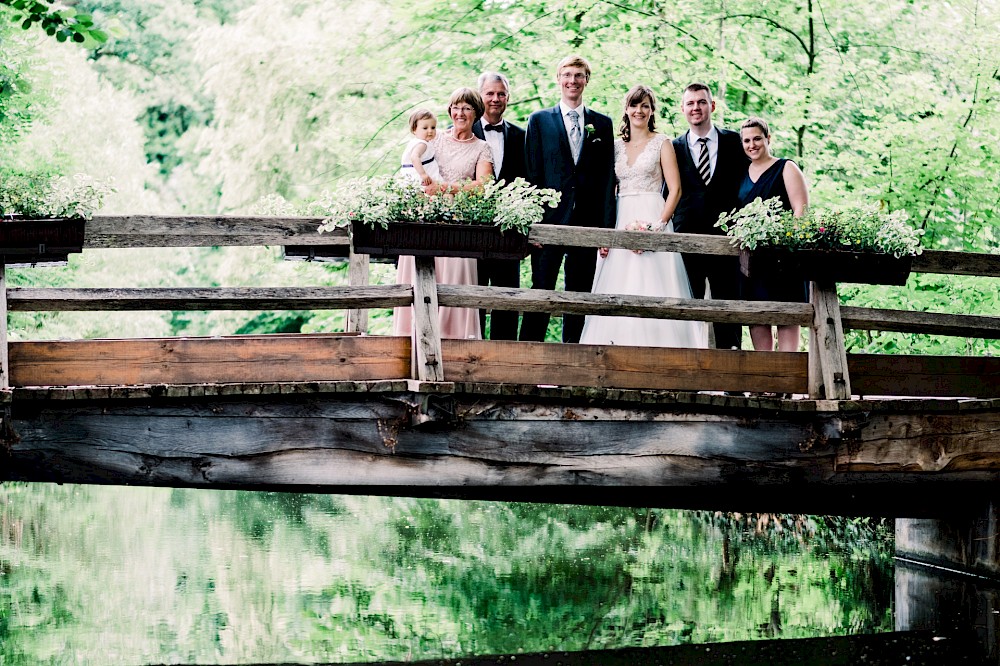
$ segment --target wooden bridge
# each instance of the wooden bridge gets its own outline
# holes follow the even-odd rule
[[[791,511],[907,512],[959,484],[963,493],[989,493],[1000,476],[1000,358],[846,354],[844,329],[916,332],[979,338],[1000,338],[1000,317],[840,307],[835,284],[813,283],[810,304],[666,299],[434,284],[432,261],[419,260],[416,285],[368,285],[367,256],[351,258],[350,286],[297,288],[46,289],[0,289],[0,308],[11,311],[124,310],[349,310],[347,331],[327,334],[150,339],[9,342],[1,330],[3,430],[8,452],[0,466],[4,479],[417,494],[460,493],[469,496],[606,502],[625,501],[623,490],[641,488],[647,504],[720,508],[760,503]],[[809,327],[809,352],[775,354],[729,350],[666,349],[439,339],[437,305],[564,313],[646,316],[719,322],[797,324]],[[97,217],[87,224],[85,248],[347,244],[346,233],[318,234],[316,218],[170,217]],[[726,238],[540,226],[532,230],[533,242],[735,255]],[[1000,255],[926,251],[914,260],[913,271],[1000,277]],[[366,309],[415,303],[416,338],[366,336]],[[722,392],[799,393],[800,399],[735,397]]]

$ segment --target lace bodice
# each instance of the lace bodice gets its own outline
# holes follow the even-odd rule
[[[439,132],[431,144],[434,149],[437,162],[439,166],[442,182],[449,183],[455,183],[467,179],[476,179],[476,166],[478,162],[484,160],[492,163],[492,155],[488,144],[483,140],[476,138],[470,141],[461,141],[454,138],[450,132]]]
[[[628,158],[625,149],[626,145],[622,139],[616,139],[614,144],[615,154],[615,172],[619,182],[618,189],[619,195],[640,192],[660,192],[664,180],[659,158],[662,145],[667,139],[666,135],[656,134],[647,143],[645,147],[635,160],[634,164],[628,166]]]

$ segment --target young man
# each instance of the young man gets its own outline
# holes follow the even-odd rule
[[[518,177],[526,178],[525,158],[524,154],[525,130],[503,119],[510,97],[510,86],[507,77],[498,72],[483,72],[478,79],[478,88],[485,105],[484,116],[473,124],[473,132],[478,138],[483,139],[490,145],[494,160],[494,177],[509,183]],[[520,284],[520,264],[519,260],[497,259],[480,259],[477,264],[479,285],[519,288]],[[491,315],[490,338],[496,340],[516,340],[518,331],[518,312],[493,310]],[[486,310],[480,310],[480,324],[485,336],[486,326]]]
[[[737,132],[714,127],[712,120],[715,104],[708,86],[701,83],[691,83],[683,92],[681,109],[689,126],[688,131],[675,139],[673,143],[681,176],[682,195],[672,218],[675,232],[722,235],[722,230],[714,226],[721,212],[728,212],[737,206],[739,188],[749,163]],[[738,277],[739,265],[737,257],[682,254],[695,299],[705,298],[707,280],[713,299],[739,299]],[[715,347],[722,349],[740,349],[742,325],[715,323]]]
[[[534,112],[529,118],[526,134],[525,152],[528,181],[541,188],[551,188],[561,192],[561,201],[557,209],[546,209],[544,223],[577,226],[613,228],[615,224],[613,125],[610,118],[584,106],[584,91],[590,80],[591,68],[585,59],[570,55],[557,65],[557,79],[561,95],[561,102],[555,107]],[[592,287],[598,253],[594,249],[548,245],[532,252],[532,289],[554,289],[564,257],[565,261],[565,290],[589,292]],[[524,341],[544,341],[550,314],[533,312],[524,314],[519,338]],[[578,342],[583,328],[584,315],[565,315],[563,326],[563,342]]]

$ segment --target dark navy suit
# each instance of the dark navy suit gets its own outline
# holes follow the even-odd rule
[[[743,150],[740,135],[736,132],[718,128],[719,142],[715,170],[708,185],[704,183],[693,160],[689,146],[689,131],[673,140],[673,147],[677,158],[681,180],[682,194],[672,219],[675,232],[722,235],[724,231],[714,226],[721,212],[729,212],[738,206],[738,191],[749,164],[749,159]],[[693,298],[704,299],[706,278],[714,299],[739,300],[739,265],[737,257],[700,255],[681,253],[691,283]],[[721,349],[740,348],[743,329],[741,325],[714,323],[716,347]]]
[[[609,117],[585,107],[582,121],[583,143],[578,162],[574,165],[570,144],[560,106],[537,111],[529,117],[526,133],[525,154],[528,181],[541,188],[552,188],[562,193],[558,208],[546,210],[543,222],[549,224],[610,228],[615,227],[615,191],[613,125]],[[562,260],[565,256],[565,290],[591,292],[598,253],[596,249],[559,246],[546,246],[532,252],[532,288],[554,290]],[[530,341],[544,341],[550,315],[546,313],[525,313],[519,339]],[[578,342],[583,329],[584,315],[564,315],[563,342]]]
[[[503,120],[504,156],[500,171],[496,176],[498,180],[503,180],[508,183],[519,177],[526,178],[526,171],[524,149],[525,143],[525,132],[522,128]],[[520,284],[520,261],[503,259],[480,259],[477,263],[479,285],[518,288]],[[490,338],[496,340],[516,340],[518,331],[518,312],[494,310],[491,315]],[[473,132],[478,138],[486,140],[481,118],[474,123]],[[481,330],[485,333],[485,310],[480,310],[480,320]]]

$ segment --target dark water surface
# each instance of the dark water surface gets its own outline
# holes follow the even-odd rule
[[[403,661],[505,653],[583,650],[876,633],[893,630],[892,528],[868,520],[444,500],[37,484],[4,484],[0,486],[0,664],[88,664],[320,662]]]

